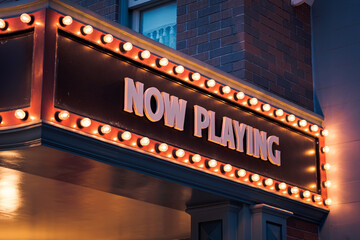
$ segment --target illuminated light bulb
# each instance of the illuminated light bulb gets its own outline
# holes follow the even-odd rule
[[[180,158],[185,156],[185,151],[182,149],[178,149],[175,154],[177,158],[178,156]]]
[[[15,117],[20,120],[26,120],[27,116],[27,112],[23,110],[19,109],[15,111]]]
[[[192,73],[191,75],[191,79],[195,81],[196,81],[200,80],[201,76],[200,74],[196,72],[197,73]]]
[[[83,118],[80,122],[80,126],[83,127],[89,127],[91,124],[91,120],[88,118]]]
[[[235,96],[235,97],[237,100],[241,100],[245,98],[245,94],[242,92],[238,92]]]
[[[179,65],[176,67],[175,67],[174,71],[176,74],[180,74],[184,72],[185,70],[183,66]]]
[[[329,170],[331,167],[332,166],[328,163],[326,163],[322,165],[323,170]]]
[[[271,108],[272,107],[268,104],[264,104],[260,107],[263,109],[261,110],[265,112],[270,110]]]
[[[5,20],[1,19],[0,20],[0,30],[6,30],[7,26],[7,24]]]
[[[287,187],[286,183],[282,182],[283,183],[278,184],[278,188],[281,190],[285,190]]]
[[[102,127],[101,125],[100,132],[102,134],[107,134],[111,132],[111,126],[109,125],[103,125]]]
[[[303,119],[304,120],[299,120],[298,123],[299,126],[302,127],[306,127],[307,123],[307,121]]]
[[[229,164],[227,164],[223,166],[223,171],[226,172],[230,172],[232,170],[232,166]]]
[[[146,137],[142,137],[144,138],[141,138],[140,143],[141,146],[148,146],[150,143],[150,139]]]
[[[127,51],[125,52],[130,51],[134,48],[133,47],[132,43],[128,42],[127,42],[123,44],[122,47],[123,51]]]
[[[298,194],[299,192],[299,188],[297,187],[292,187],[290,191],[292,194]]]
[[[309,198],[311,195],[310,191],[307,190],[302,193],[303,198]]]
[[[158,146],[158,150],[161,152],[166,152],[168,149],[168,145],[166,143],[162,143]]]
[[[321,135],[324,136],[328,136],[329,133],[328,130],[324,129],[325,130],[321,130]]]
[[[292,122],[295,121],[296,118],[295,115],[291,114],[287,116],[286,119],[288,122]]]
[[[192,156],[191,161],[196,163],[201,161],[201,156],[198,154],[196,154]]]
[[[325,205],[330,206],[332,204],[332,200],[329,198],[325,200],[324,203]]]
[[[69,112],[64,110],[65,111],[58,112],[57,114],[57,118],[61,121],[63,121],[69,119],[70,115],[70,114]]]
[[[245,177],[246,175],[246,170],[242,169],[241,169],[237,171],[236,170],[236,175],[239,177]]]
[[[260,180],[260,176],[257,174],[253,174],[253,176],[252,174],[250,178],[252,182],[256,182]]]
[[[208,161],[208,166],[209,168],[213,168],[217,166],[217,161],[213,159]]]
[[[325,146],[321,148],[322,153],[328,153],[330,150],[331,149],[327,146]]]
[[[269,179],[266,179],[264,183],[265,183],[265,186],[269,186],[273,185],[273,180],[271,178],[267,178]]]
[[[258,99],[256,98],[251,98],[249,101],[249,105],[252,106],[258,104]]]
[[[274,113],[276,117],[280,117],[283,116],[284,112],[282,109],[277,109]]]
[[[73,22],[73,20],[71,16],[64,16],[66,17],[61,18],[61,24],[65,26],[68,26],[72,24]]]
[[[216,81],[212,79],[210,79],[206,81],[206,87],[211,88],[215,86],[216,85]]]
[[[323,182],[323,186],[327,188],[331,187],[331,183],[332,185],[331,181],[328,180],[328,181]]]
[[[310,131],[313,132],[317,132],[319,129],[320,128],[316,125],[311,125],[310,127]]]
[[[82,29],[81,29],[83,34],[86,35],[92,34],[93,32],[93,27],[89,25],[85,25],[87,26],[82,27]]]
[[[110,34],[105,34],[107,35],[103,35],[102,39],[104,43],[108,44],[109,43],[113,42],[114,39],[112,35]]]
[[[151,54],[150,51],[146,50],[145,50],[141,52],[140,55],[141,59],[146,59],[150,58]]]
[[[159,65],[163,67],[167,66],[169,63],[168,59],[166,58],[161,58],[159,61]]]
[[[122,140],[126,140],[126,141],[131,139],[132,138],[132,134],[130,132],[126,131],[121,134],[121,138]]]
[[[317,195],[314,195],[313,197],[313,201],[316,202],[320,202],[321,200],[321,196]]]
[[[28,24],[30,24],[32,21],[32,16],[28,15],[30,14],[24,13],[22,14],[21,14],[20,18],[21,22]]]
[[[221,88],[221,92],[224,94],[227,94],[231,92],[231,88],[228,86],[224,86]]]

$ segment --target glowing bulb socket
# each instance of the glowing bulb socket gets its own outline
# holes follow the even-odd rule
[[[102,41],[104,44],[108,44],[113,42],[114,39],[112,35],[110,34],[105,34],[107,35],[102,35]]]
[[[282,182],[283,183],[278,183],[277,185],[277,189],[280,190],[285,190],[287,187],[286,183]]]
[[[302,195],[302,198],[309,198],[311,195],[310,191],[306,190],[307,191],[303,191],[301,195]]]
[[[165,143],[160,143],[162,144],[157,144],[157,151],[160,152],[166,152],[168,149],[168,145]]]
[[[69,119],[70,115],[70,113],[69,112],[64,110],[65,111],[59,111],[55,113],[55,119],[59,122]]]
[[[175,151],[174,149],[174,157],[179,158],[181,158],[185,156],[185,151],[183,149],[179,149]]]
[[[21,22],[25,23],[29,25],[31,25],[34,21],[34,17],[26,13],[22,13],[24,14],[21,14],[20,18]]]
[[[287,116],[286,119],[288,122],[292,122],[295,121],[296,118],[295,115],[291,114]]]
[[[280,117],[284,115],[284,111],[282,109],[278,109],[274,111],[274,115],[277,117]]]
[[[245,94],[242,92],[237,92],[239,93],[235,93],[234,96],[235,100],[241,100],[245,98]]]
[[[324,136],[328,136],[329,133],[328,130],[324,129],[325,130],[321,130],[321,132],[320,132],[322,136],[326,137]]]
[[[211,88],[215,86],[216,85],[216,81],[212,79],[210,79],[205,82],[207,83],[205,83],[207,88]]]
[[[319,129],[320,128],[316,125],[311,125],[309,128],[311,132],[317,132]]]
[[[175,67],[174,66],[174,71],[176,74],[180,74],[184,73],[185,70],[183,66],[179,65]]]
[[[197,163],[201,161],[201,156],[198,154],[194,154],[196,155],[192,155],[190,159],[191,162],[193,163]]]
[[[93,33],[93,27],[91,25],[88,25],[81,27],[81,33],[84,35],[88,35]]]
[[[71,25],[73,22],[73,20],[71,16],[67,16],[63,17],[60,17],[60,21],[59,21],[60,23],[63,27]]]
[[[324,187],[327,188],[331,187],[331,181],[324,181],[323,184]]]
[[[326,163],[322,165],[322,169],[325,170],[329,170],[331,167],[332,166],[328,163]]]
[[[150,51],[146,50],[142,51],[139,53],[139,55],[140,59],[144,60],[145,59],[149,59],[151,55]]]
[[[263,104],[261,107],[262,111],[264,111],[265,112],[270,111],[271,107],[270,104]]]
[[[223,173],[227,173],[232,171],[232,166],[229,164],[225,164],[227,165],[223,165],[222,164],[221,169]]]
[[[100,126],[98,130],[101,135],[104,135],[110,133],[112,129],[111,130],[111,126],[106,124],[107,125]]]
[[[313,202],[320,202],[322,198],[320,197],[322,196],[317,195],[313,195],[313,199],[312,197]]]
[[[228,86],[222,86],[220,89],[221,93],[224,94],[229,94],[231,92],[231,88]]]
[[[19,109],[15,111],[15,117],[20,120],[24,120],[23,121],[27,120],[29,114],[28,113],[28,112],[21,109]]]
[[[246,170],[242,169],[238,170],[236,170],[235,173],[237,177],[241,177],[241,178],[246,176],[247,172],[246,174]]]
[[[213,168],[217,166],[217,161],[213,159],[212,160],[208,160],[206,163],[207,167],[209,168]]]
[[[256,182],[260,180],[260,176],[257,174],[252,174],[250,177],[251,182]]]
[[[190,78],[191,80],[196,81],[200,80],[201,76],[199,73],[195,72],[196,73],[190,73]]]
[[[91,124],[91,120],[88,118],[82,118],[84,119],[79,119],[78,122],[78,127],[81,128],[86,128],[90,126]]]
[[[0,20],[0,30],[4,30],[3,31],[7,29],[8,28],[8,24],[5,20],[1,19]]]
[[[274,183],[274,181],[270,178],[267,179],[263,181],[264,186],[272,186]]]
[[[157,59],[157,63],[158,67],[166,67],[169,63],[168,59],[166,58],[160,58],[162,59]]]
[[[332,200],[330,199],[326,199],[325,201],[324,199],[324,203],[326,206],[330,206],[332,204]]]
[[[250,106],[254,106],[258,104],[258,99],[256,98],[253,98],[249,99],[248,103]]]
[[[325,146],[321,148],[321,152],[324,153],[328,153],[330,150],[331,149],[327,146]]]
[[[146,137],[144,137],[140,139],[139,142],[140,147],[144,147],[149,145],[150,143],[150,139]]]
[[[299,127],[306,127],[307,125],[307,121],[303,119],[304,120],[299,120],[298,123]]]
[[[298,194],[299,192],[299,188],[297,187],[293,187],[290,189],[290,193],[293,194]]]
[[[132,43],[128,42],[124,42],[126,43],[122,43],[121,42],[120,47],[123,52],[127,52],[132,50],[133,48],[133,47]]]
[[[132,134],[130,132],[126,131],[122,132],[119,139],[123,141],[127,141],[131,139],[132,138]]]

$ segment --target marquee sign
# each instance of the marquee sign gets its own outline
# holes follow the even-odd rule
[[[246,184],[248,184],[314,204],[325,204],[320,200],[326,191],[324,184],[324,158],[322,152],[326,151],[323,140],[326,130],[239,91],[168,60],[105,33],[95,30],[91,26],[76,22],[72,18],[48,11],[49,21],[56,22],[46,34],[52,41],[45,50],[46,57],[55,61],[44,63],[44,69],[48,66],[54,69],[46,72],[46,78],[54,81],[44,82],[44,97],[45,119],[51,122],[119,144],[172,161],[191,166],[200,170]],[[20,71],[19,84],[24,94],[21,102],[14,102],[13,106],[0,106],[6,113],[0,114],[7,117],[19,107],[16,118],[24,122],[31,121],[33,116],[29,113],[33,104],[27,100],[31,96],[29,88],[29,75],[31,48],[22,56],[18,50],[20,46],[33,45],[33,35],[30,21],[23,30],[12,34],[0,34],[0,38],[7,41],[6,51],[19,53],[18,60],[26,62]],[[15,68],[18,63],[11,63],[10,68]],[[7,57],[1,57],[0,61],[5,61]]]

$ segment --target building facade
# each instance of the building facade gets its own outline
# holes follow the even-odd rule
[[[257,0],[159,1],[142,0],[114,1],[83,0],[66,2],[55,1],[3,1],[0,6],[0,18],[5,19],[2,37],[3,43],[34,32],[34,63],[29,108],[24,109],[25,122],[8,122],[7,117],[16,109],[5,104],[2,113],[1,159],[4,182],[14,181],[21,198],[11,212],[4,202],[2,222],[8,229],[4,237],[19,239],[105,238],[110,239],[357,239],[357,230],[349,230],[358,220],[355,215],[348,220],[337,220],[345,208],[351,212],[357,209],[357,192],[345,199],[338,196],[340,186],[349,184],[356,190],[356,176],[343,183],[333,168],[340,169],[338,159],[343,143],[349,148],[347,135],[341,137],[333,115],[338,111],[350,116],[340,104],[328,105],[338,80],[331,80],[326,61],[333,65],[331,53],[336,43],[321,44],[334,35],[324,22],[338,9],[331,3],[320,1]],[[175,100],[193,107],[194,135],[187,132],[192,123],[188,118],[182,119],[175,113],[167,115],[166,98],[170,93],[172,105]],[[236,116],[245,122],[247,142],[239,147],[240,131],[232,133]],[[30,20],[27,26],[18,24],[16,16],[29,12]],[[105,124],[120,133],[109,138],[102,128]],[[238,163],[233,149],[247,154],[243,163]],[[332,151],[327,154],[324,137],[330,129],[329,141]],[[125,80],[124,88],[112,81],[115,76]],[[123,92],[124,105],[117,105],[119,91]],[[346,19],[338,27],[342,29],[356,19]],[[284,142],[289,144],[288,151],[276,147]],[[128,113],[114,114],[110,106]],[[352,12],[347,5],[339,15]],[[72,16],[69,26],[64,22],[65,16]],[[340,170],[343,175],[354,172],[346,168]],[[135,136],[140,140],[132,143],[125,142]],[[5,202],[17,202],[4,194]],[[86,127],[85,118],[91,122],[91,131]],[[25,117],[32,111],[36,112],[33,119]],[[345,75],[334,66],[334,74]],[[30,120],[42,119],[36,126]],[[142,140],[151,142],[149,150]],[[198,162],[194,157],[197,150],[200,154]],[[22,230],[16,233],[15,226],[22,226]],[[64,121],[59,114],[70,115]],[[302,160],[290,164],[290,158]],[[331,193],[329,178],[335,190]],[[216,114],[224,117],[217,122]],[[173,163],[188,157],[180,164]],[[149,56],[141,55],[149,49]],[[118,48],[111,49],[115,41]],[[92,28],[86,32],[87,23]],[[208,139],[197,141],[205,135]],[[142,88],[145,95],[138,95]],[[35,187],[44,188],[44,193]],[[329,207],[331,198],[334,204]]]

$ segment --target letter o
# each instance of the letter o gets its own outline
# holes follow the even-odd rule
[[[144,94],[144,108],[145,114],[148,119],[153,122],[157,122],[158,121],[163,117],[164,111],[164,104],[161,93],[160,92],[157,88],[153,87],[151,87],[146,90]],[[151,98],[153,97],[155,98],[157,107],[156,108],[156,112],[153,112],[152,108],[151,107]]]

